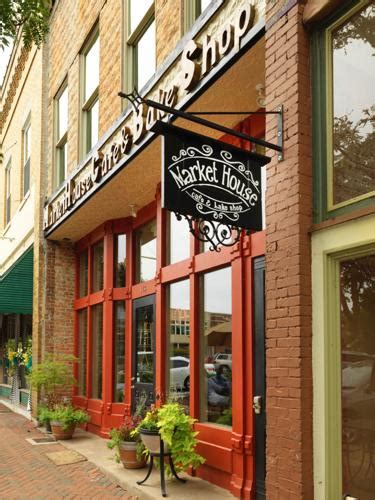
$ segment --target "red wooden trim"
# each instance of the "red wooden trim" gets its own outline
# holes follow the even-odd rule
[[[76,310],[81,309],[88,307],[89,303],[89,297],[87,296],[80,298],[74,300],[73,304],[73,308]]]
[[[103,344],[102,349],[103,354],[102,357],[102,397],[104,405],[112,403],[113,397],[113,343],[114,321],[114,317],[112,293],[108,293],[105,299],[103,306],[103,331],[102,340]],[[108,232],[104,239],[104,256],[103,254],[104,267],[103,274],[104,290],[112,292],[114,279],[114,238],[113,234]],[[106,418],[104,418],[104,425],[106,422]],[[106,226],[110,230],[113,228]]]
[[[224,248],[221,252],[207,252],[201,253],[195,256],[195,272],[204,272],[207,270],[213,270],[222,266],[229,265],[232,259],[232,247]]]
[[[133,223],[133,229],[137,229],[145,224],[154,218],[155,218],[156,214],[157,203],[156,200],[149,204],[138,211],[137,216],[134,220]]]
[[[124,401],[125,405],[131,408],[132,388],[131,390],[132,382],[132,375],[133,361],[132,351],[133,347],[132,334],[132,284],[134,281],[135,266],[134,265],[134,232],[132,232],[127,235],[126,246],[126,257],[127,261],[126,272],[126,286],[129,293],[129,297],[126,301],[125,306],[125,323],[126,327],[125,338],[125,373],[124,382],[125,380]]]
[[[105,297],[105,293],[104,289],[97,292],[90,294],[88,298],[89,304],[91,306],[92,306],[104,301]]]
[[[111,221],[112,223],[113,233],[116,234],[124,234],[129,232],[132,230],[132,226],[134,218],[132,217],[128,217],[124,219],[116,219]]]
[[[129,298],[131,291],[126,287],[122,288],[113,288],[113,300],[116,301],[120,300],[124,300],[127,298]]]
[[[164,285],[170,282],[183,279],[187,279],[191,271],[191,260],[190,258],[170,265],[161,269],[161,280]]]
[[[74,311],[74,316],[73,331],[74,341],[73,352],[74,356],[78,359],[79,355],[79,344],[78,346],[79,338],[79,330],[78,311]],[[78,362],[76,362],[73,366],[73,375],[76,381],[78,382]],[[78,393],[78,387],[75,385],[73,388],[73,395],[77,395]]]
[[[160,187],[157,191],[156,201],[157,205],[157,258],[155,288],[156,288],[155,325],[155,390],[158,402],[166,400],[166,390],[165,371],[168,364],[166,353],[166,338],[168,334],[166,330],[166,306],[165,289],[161,283],[161,268],[163,263],[166,262],[166,214],[161,208]]]
[[[199,276],[195,274],[192,272],[189,278],[190,296],[190,415],[194,418],[199,419],[200,415],[200,385],[199,381],[200,373],[200,319],[199,296]]]
[[[155,279],[133,285],[132,290],[132,298],[135,299],[146,296],[152,294],[154,294],[156,290],[155,287]]]

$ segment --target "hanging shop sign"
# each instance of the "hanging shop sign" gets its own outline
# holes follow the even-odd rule
[[[163,135],[162,188],[162,207],[182,215],[189,216],[197,220],[202,219],[229,225],[239,228],[257,231],[262,229],[262,200],[261,167],[271,161],[268,157],[243,150],[222,142],[159,121],[152,130]]]

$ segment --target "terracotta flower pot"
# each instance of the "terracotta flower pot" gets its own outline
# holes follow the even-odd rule
[[[140,431],[140,435],[144,445],[151,453],[160,453],[160,441],[161,443],[160,434],[156,431],[150,431],[145,429],[141,429]],[[168,452],[169,451],[169,447],[164,442],[164,453]]]
[[[75,424],[73,424],[67,428],[63,430],[63,425],[61,422],[55,421],[51,421],[51,424],[52,432],[56,440],[65,440],[72,439],[73,434],[75,429]]]
[[[125,468],[130,469],[135,469],[144,467],[146,463],[145,459],[139,460],[137,458],[137,452],[136,454],[137,443],[135,442],[123,441],[125,442],[120,443],[119,450],[120,458],[122,463]]]

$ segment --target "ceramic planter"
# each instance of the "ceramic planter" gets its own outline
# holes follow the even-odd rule
[[[75,429],[75,424],[70,425],[67,429],[63,429],[63,425],[61,422],[57,421],[52,421],[50,422],[51,424],[52,432],[56,440],[65,440],[72,439],[73,434]]]
[[[146,463],[144,459],[140,460],[137,459],[137,452],[136,454],[137,443],[135,442],[125,441],[120,443],[119,448],[119,452],[121,461],[124,467],[128,469],[135,469],[144,467]]]
[[[160,435],[158,431],[152,431],[144,429],[140,429],[140,435],[144,445],[151,453],[156,453],[156,454],[160,453],[160,444],[161,440]],[[169,447],[164,442],[164,453],[170,452],[169,451]]]

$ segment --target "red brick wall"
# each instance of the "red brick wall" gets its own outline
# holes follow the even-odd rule
[[[302,24],[303,6],[295,2],[277,1],[267,2],[266,25],[266,85],[267,107],[270,111],[280,105],[284,105],[284,160],[278,163],[275,152],[271,163],[267,168],[267,187],[266,210],[267,233],[266,242],[266,324],[267,404],[267,499],[313,498],[312,455],[312,421],[311,318],[311,264],[309,231],[312,220],[311,111],[309,64],[309,37]],[[267,120],[267,141],[276,142],[276,120],[272,117]]]

